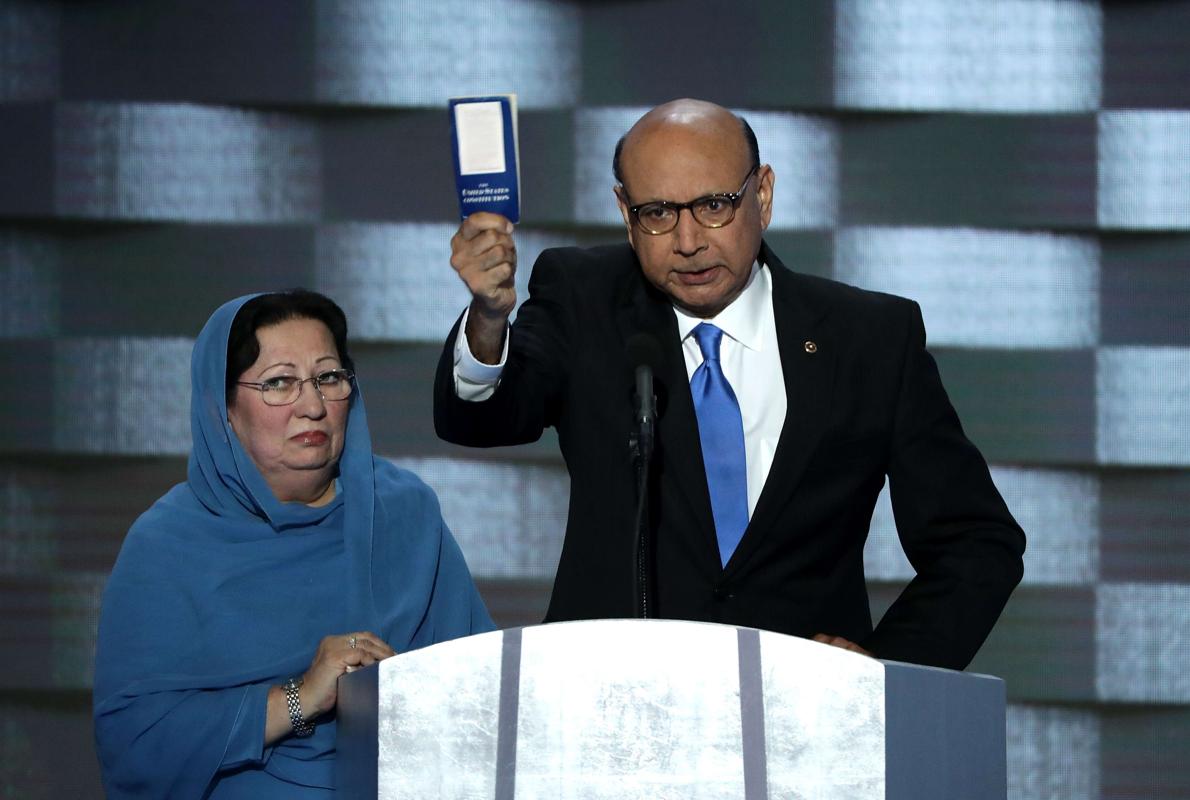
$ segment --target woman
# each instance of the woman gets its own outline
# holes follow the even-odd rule
[[[297,290],[237,299],[216,310],[197,338],[192,355],[192,446],[187,481],[168,492],[132,525],[106,589],[100,621],[94,692],[96,737],[106,790],[110,797],[228,798],[322,797],[334,792],[336,683],[340,675],[393,654],[493,628],[431,490],[411,474],[373,457],[365,411],[346,348],[346,319],[336,304],[319,294]]]

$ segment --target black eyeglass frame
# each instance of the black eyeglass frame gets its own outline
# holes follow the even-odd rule
[[[282,403],[271,403],[265,400],[267,381],[260,382],[236,381],[236,385],[259,389],[263,403],[272,407],[282,407],[294,404],[300,399],[305,383],[309,382],[324,402],[341,402],[347,400],[351,395],[354,389],[355,373],[350,370],[342,369],[326,370],[308,378],[299,379],[291,375],[274,376],[277,378],[293,378],[297,380],[297,391],[292,400]],[[350,386],[348,392],[343,398],[328,398],[321,392],[321,381],[325,376],[334,374],[346,380]]]
[[[641,230],[651,235],[663,235],[676,229],[682,209],[688,209],[693,219],[702,227],[713,229],[725,227],[733,221],[740,204],[745,196],[749,181],[759,171],[760,165],[754,165],[749,171],[742,182],[740,189],[736,192],[715,193],[702,196],[688,202],[682,203],[663,200],[659,201],[652,201],[628,207],[629,214]],[[707,224],[701,221],[694,210],[696,206],[716,199],[730,201],[732,210],[730,218],[718,224]],[[675,210],[674,223],[672,227],[659,231],[648,228],[641,221],[639,212],[643,209],[655,206]]]

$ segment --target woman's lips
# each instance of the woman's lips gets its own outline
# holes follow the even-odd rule
[[[316,446],[325,444],[329,438],[326,433],[319,431],[307,431],[291,437],[291,440],[303,445]]]

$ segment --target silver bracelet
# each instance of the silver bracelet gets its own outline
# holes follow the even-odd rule
[[[303,718],[299,693],[299,689],[304,682],[303,678],[290,677],[282,686],[286,701],[293,734],[298,737],[308,737],[315,731],[315,725]]]

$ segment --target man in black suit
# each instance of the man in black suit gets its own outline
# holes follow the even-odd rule
[[[633,541],[636,486],[627,442],[633,428],[632,373],[625,342],[646,333],[659,341],[657,450],[650,521],[654,539],[653,616],[750,626],[807,637],[883,658],[962,669],[977,652],[1022,574],[1023,534],[1004,504],[978,451],[965,437],[928,352],[919,308],[914,302],[788,271],[761,239],[771,217],[775,173],[759,161],[754,135],[744,120],[710,103],[682,99],[651,110],[622,138],[614,159],[616,199],[627,227],[628,245],[545,251],[533,268],[528,295],[513,326],[515,250],[509,221],[487,213],[469,216],[452,240],[452,262],[474,299],[448,339],[435,381],[435,423],[440,437],[475,447],[535,441],[547,425],[555,426],[572,482],[568,526],[546,621],[634,616]],[[875,502],[887,474],[900,539],[917,574],[873,631],[863,571],[863,550]]]

